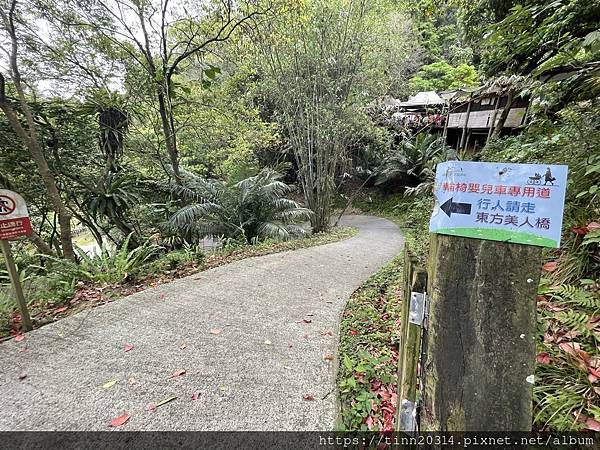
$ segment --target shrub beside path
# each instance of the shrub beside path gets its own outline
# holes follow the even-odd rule
[[[359,227],[356,237],[335,243],[238,261],[132,295],[128,298],[82,312],[29,333],[21,343],[13,340],[0,344],[0,391],[3,401],[0,430],[105,430],[114,418],[119,430],[332,430],[336,416],[335,379],[337,336],[340,315],[349,296],[367,278],[401,251],[403,240],[399,229],[389,220],[366,216],[344,216],[343,224]]]

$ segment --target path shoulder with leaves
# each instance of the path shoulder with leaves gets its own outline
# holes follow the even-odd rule
[[[337,337],[340,315],[346,301],[362,282],[401,251],[403,240],[398,228],[387,220],[365,216],[346,216],[343,224],[359,227],[359,234],[350,239],[321,246],[242,260],[135,294],[128,299],[85,311],[27,334],[21,341],[13,340],[0,345],[0,383],[4,406],[0,421],[0,430],[103,430],[110,426],[125,430],[333,430],[336,417],[335,370],[337,363]]]

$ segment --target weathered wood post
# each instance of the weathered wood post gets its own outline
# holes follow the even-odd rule
[[[493,130],[495,126],[497,114],[501,97],[502,96],[498,94],[494,105],[494,109],[491,118],[490,123],[488,123],[488,133],[486,139],[486,145],[489,140],[492,134]]]
[[[472,102],[472,92],[469,96],[469,99],[465,118],[465,122],[462,130],[460,143],[459,144],[459,150],[464,150],[465,143],[467,142],[467,138],[468,126],[471,110]]]
[[[567,166],[466,162],[442,162],[437,168],[435,193],[437,202],[429,225],[432,235],[428,273],[428,313],[427,342],[424,365],[425,379],[420,421],[422,431],[530,431],[532,423],[532,394],[534,381],[536,322],[536,297],[541,268],[541,247],[559,247],[567,173]]]
[[[399,406],[396,417],[397,429],[401,431],[410,432],[416,430],[415,414],[417,401],[417,369],[421,347],[421,328],[422,322],[414,321],[414,313],[410,308],[416,304],[412,299],[414,293],[424,293],[427,288],[427,271],[417,268],[417,258],[411,254],[407,244],[404,248],[404,285],[402,291],[402,310],[400,314],[400,339],[398,365],[398,396]],[[423,312],[423,303],[421,303],[421,312]]]
[[[406,344],[408,324],[408,319],[410,304],[410,285],[412,278],[413,270],[415,263],[414,257],[411,256],[408,244],[405,244],[404,252],[403,281],[402,296],[403,300],[401,314],[400,335],[398,369],[399,387],[402,383],[401,380],[403,375],[405,362],[404,353],[404,348]]]
[[[427,287],[427,272],[423,269],[416,268],[416,258],[410,256],[406,248],[405,262],[405,279],[403,297],[403,305],[401,319],[401,340],[398,371],[398,394],[399,404],[397,420],[397,429],[406,432],[416,431],[417,426],[415,417],[417,400],[417,373],[421,347],[422,324],[424,309],[424,294]],[[421,295],[420,299],[415,297]]]
[[[32,331],[32,325],[26,300],[25,299],[22,288],[19,274],[16,267],[11,251],[10,244],[7,240],[0,239],[0,244],[11,283],[13,287],[21,315],[23,327],[25,331]]]
[[[540,275],[541,247],[441,235],[433,235],[436,241],[430,261],[428,343],[426,355],[424,405],[421,418],[421,429],[451,431],[530,431],[532,422],[532,389],[535,359],[536,295]]]

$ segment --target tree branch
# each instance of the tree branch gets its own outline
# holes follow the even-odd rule
[[[237,21],[224,36],[221,36],[233,21],[228,18],[224,25],[223,24],[215,36],[192,48],[184,52],[175,59],[173,63],[169,68],[167,72],[167,78],[170,79],[180,63],[189,57],[213,43],[219,42],[223,42],[229,39],[232,34],[239,26],[255,17],[266,14],[270,9],[270,8],[262,12],[255,11]]]

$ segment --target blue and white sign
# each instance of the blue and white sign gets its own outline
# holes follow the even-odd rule
[[[463,161],[451,161],[438,164],[434,190],[436,201],[430,223],[430,232],[435,233],[532,245],[558,248],[560,244],[568,167],[563,165],[518,164]]]

